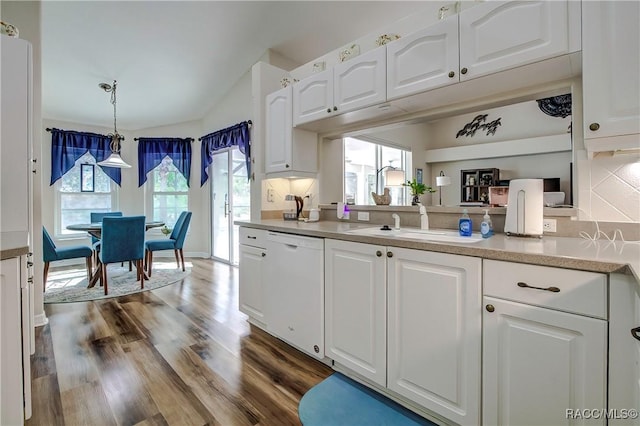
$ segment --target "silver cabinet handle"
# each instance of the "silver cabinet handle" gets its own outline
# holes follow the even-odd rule
[[[559,288],[554,286],[546,288],[531,286],[526,283],[522,282],[518,282],[516,286],[523,288],[528,288],[546,291],[548,291],[556,293],[560,292]]]
[[[253,239],[254,240],[258,238],[254,236],[253,236],[247,236],[248,239]]]

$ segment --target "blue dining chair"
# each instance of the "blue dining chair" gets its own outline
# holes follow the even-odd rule
[[[192,212],[184,211],[180,215],[169,238],[167,239],[150,240],[145,242],[145,263],[148,276],[151,277],[152,271],[153,251],[166,250],[173,249],[176,258],[177,266],[180,267],[180,259],[182,264],[182,270],[185,271],[185,267],[183,251],[183,247],[192,214]]]
[[[90,212],[90,223],[101,223],[104,217],[122,217],[124,213],[120,212]],[[94,254],[94,258],[96,265],[98,260],[98,254],[100,250],[100,239],[92,235],[91,236],[91,242]]]
[[[108,264],[118,262],[131,261],[135,262],[137,274],[137,279],[139,279],[141,284],[141,288],[144,288],[144,273],[142,264],[144,256],[145,216],[134,216],[112,217],[107,216],[102,219],[101,242],[101,248],[99,254],[99,258],[100,262],[98,267],[101,274],[101,283],[104,288],[104,294],[108,295],[107,268]]]
[[[49,270],[50,262],[84,257],[86,259],[87,273],[87,278],[88,282],[91,281],[92,275],[92,258],[93,252],[90,246],[80,245],[58,248],[56,246],[46,229],[43,226],[43,259],[44,263],[43,282],[43,290],[45,289]]]

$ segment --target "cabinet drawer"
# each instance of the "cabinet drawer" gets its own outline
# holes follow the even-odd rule
[[[485,296],[491,296],[554,309],[606,319],[607,315],[607,278],[605,274],[571,270],[491,260],[483,260],[483,291]]]
[[[249,228],[247,227],[239,227],[239,243],[242,244],[261,248],[265,248],[267,231],[266,230]]]

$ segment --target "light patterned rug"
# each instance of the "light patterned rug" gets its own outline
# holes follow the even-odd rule
[[[127,262],[122,268],[119,263],[108,265],[108,288],[109,294],[105,296],[103,287],[98,284],[92,288],[87,288],[86,269],[82,268],[66,269],[57,271],[53,270],[49,273],[44,299],[44,304],[78,302],[96,300],[121,296],[155,289],[178,282],[191,273],[191,262],[185,262],[186,271],[184,273],[181,268],[177,268],[175,262],[154,262],[153,266],[152,277],[144,282],[144,289],[140,289],[140,282],[136,280],[135,266],[130,273]]]

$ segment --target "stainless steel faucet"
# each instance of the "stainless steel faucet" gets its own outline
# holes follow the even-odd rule
[[[420,228],[423,230],[428,230],[429,228],[429,224],[428,217],[426,209],[426,207],[421,204],[419,204],[420,224]]]
[[[395,222],[394,223],[394,229],[399,230],[400,228],[400,218],[398,214],[394,213],[393,215],[392,213],[392,218],[393,218]]]

